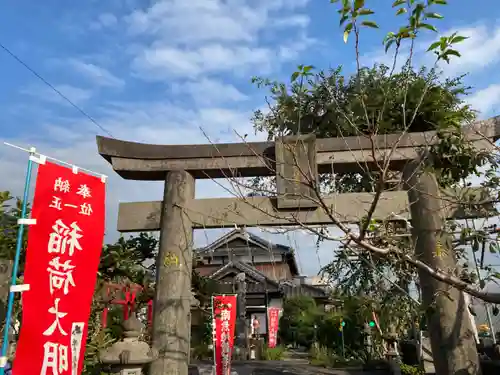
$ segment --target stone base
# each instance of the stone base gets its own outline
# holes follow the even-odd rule
[[[215,366],[211,365],[190,365],[188,369],[188,375],[215,375]],[[231,375],[237,375],[239,374],[235,371],[231,371]]]

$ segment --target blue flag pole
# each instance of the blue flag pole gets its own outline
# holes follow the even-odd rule
[[[30,148],[30,157],[28,161],[27,171],[25,180],[23,200],[22,202],[21,215],[18,221],[19,224],[17,234],[16,250],[12,272],[11,285],[8,298],[6,318],[0,357],[0,375],[5,375],[5,367],[7,363],[7,355],[9,344],[9,335],[12,318],[13,307],[14,303],[14,290],[17,283],[18,271],[20,258],[23,242],[23,238],[25,226],[24,219],[26,219],[26,214],[29,196],[33,163],[32,156],[34,156],[36,152],[36,148]]]

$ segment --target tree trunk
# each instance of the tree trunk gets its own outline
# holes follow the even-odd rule
[[[443,375],[460,375],[473,374],[477,375],[481,373],[478,356],[467,304],[464,300],[463,295],[459,290],[436,280],[424,272],[419,271],[419,275],[422,292],[423,305],[427,309],[426,313],[436,374]],[[408,194],[410,204],[412,231],[416,257],[433,268],[454,272],[458,272],[456,259],[451,248],[446,248],[444,228],[444,216],[438,183],[434,174],[423,169],[420,161],[416,160],[408,164],[404,172],[403,178]],[[437,250],[442,247],[442,251]]]
[[[192,224],[184,209],[194,197],[195,189],[195,180],[187,171],[172,171],[167,174],[162,208],[159,251],[156,266],[156,284],[153,317],[153,347],[158,353],[158,357],[151,365],[149,375],[188,375],[188,366],[190,355],[190,309],[192,296],[191,287],[193,231]]]

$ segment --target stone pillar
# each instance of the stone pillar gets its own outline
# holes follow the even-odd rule
[[[99,357],[101,363],[110,367],[111,373],[122,375],[143,375],[142,369],[153,360],[156,355],[146,342],[138,340],[144,326],[137,318],[133,311],[128,319],[123,323],[124,333],[124,337],[121,341],[114,343],[111,347],[100,352]]]
[[[364,323],[364,344],[370,360],[372,359],[373,355],[373,348],[372,333],[372,329],[368,323]]]
[[[384,348],[386,358],[389,364],[391,370],[391,374],[396,375],[401,375],[401,371],[400,364],[401,363],[399,354],[398,345],[398,339],[397,334],[393,326],[391,324],[390,329],[388,334],[384,336]]]
[[[150,375],[188,375],[188,366],[190,355],[190,307],[192,298],[191,287],[193,227],[187,213],[184,209],[194,199],[195,189],[195,179],[187,171],[170,171],[166,177],[164,195],[161,217],[161,221],[159,251],[156,266],[156,287],[153,308],[153,326],[152,333],[153,347],[158,353],[158,358],[151,364]]]
[[[474,335],[469,317],[468,307],[464,300],[462,292],[442,282],[436,280],[426,272],[419,269],[418,272],[422,294],[423,306],[426,310],[427,321],[436,373],[441,375],[462,374],[467,375],[480,374],[479,363]],[[408,192],[411,216],[412,234],[415,250],[415,257],[433,269],[442,270],[446,272],[457,272],[458,267],[453,249],[449,246],[445,230],[444,215],[440,189],[435,175],[427,169],[425,163],[420,160],[414,160],[406,166],[403,173],[405,188]],[[437,250],[439,245],[445,249],[438,255]]]

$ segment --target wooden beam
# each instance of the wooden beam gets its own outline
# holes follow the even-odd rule
[[[97,136],[98,152],[112,165],[114,170],[125,179],[138,180],[164,180],[166,171],[184,169],[198,179],[209,178],[224,178],[236,176],[246,177],[261,176],[271,176],[276,174],[274,142],[261,142],[191,145],[154,145],[123,141]],[[372,138],[362,136],[354,137],[316,139],[318,173],[324,173],[353,171],[374,168],[377,161],[385,160],[396,143],[399,147],[392,156],[391,169],[400,171],[407,160],[414,159],[417,155],[417,148],[437,143],[438,139],[434,131],[416,133],[379,135]],[[484,150],[492,147],[487,139],[496,140],[500,135],[500,116],[484,121],[477,122],[464,129],[467,138],[475,143],[476,148]]]
[[[293,226],[299,223],[310,225],[327,225],[332,223],[330,216],[322,208],[286,211],[276,209],[276,199],[264,197],[249,197],[244,199],[238,198],[227,198],[197,199],[185,208],[194,228],[201,229],[241,226]],[[161,201],[123,203],[119,204],[118,224],[118,231],[123,232],[156,231],[160,229]],[[348,193],[325,197],[324,200],[334,217],[345,223],[357,223],[365,216],[373,200],[373,193]],[[393,219],[410,218],[408,206],[408,199],[406,191],[384,192],[373,215],[375,219],[390,219],[395,214],[399,216]],[[484,212],[470,211],[458,205],[445,201],[446,210],[448,218],[461,219],[486,216]]]

